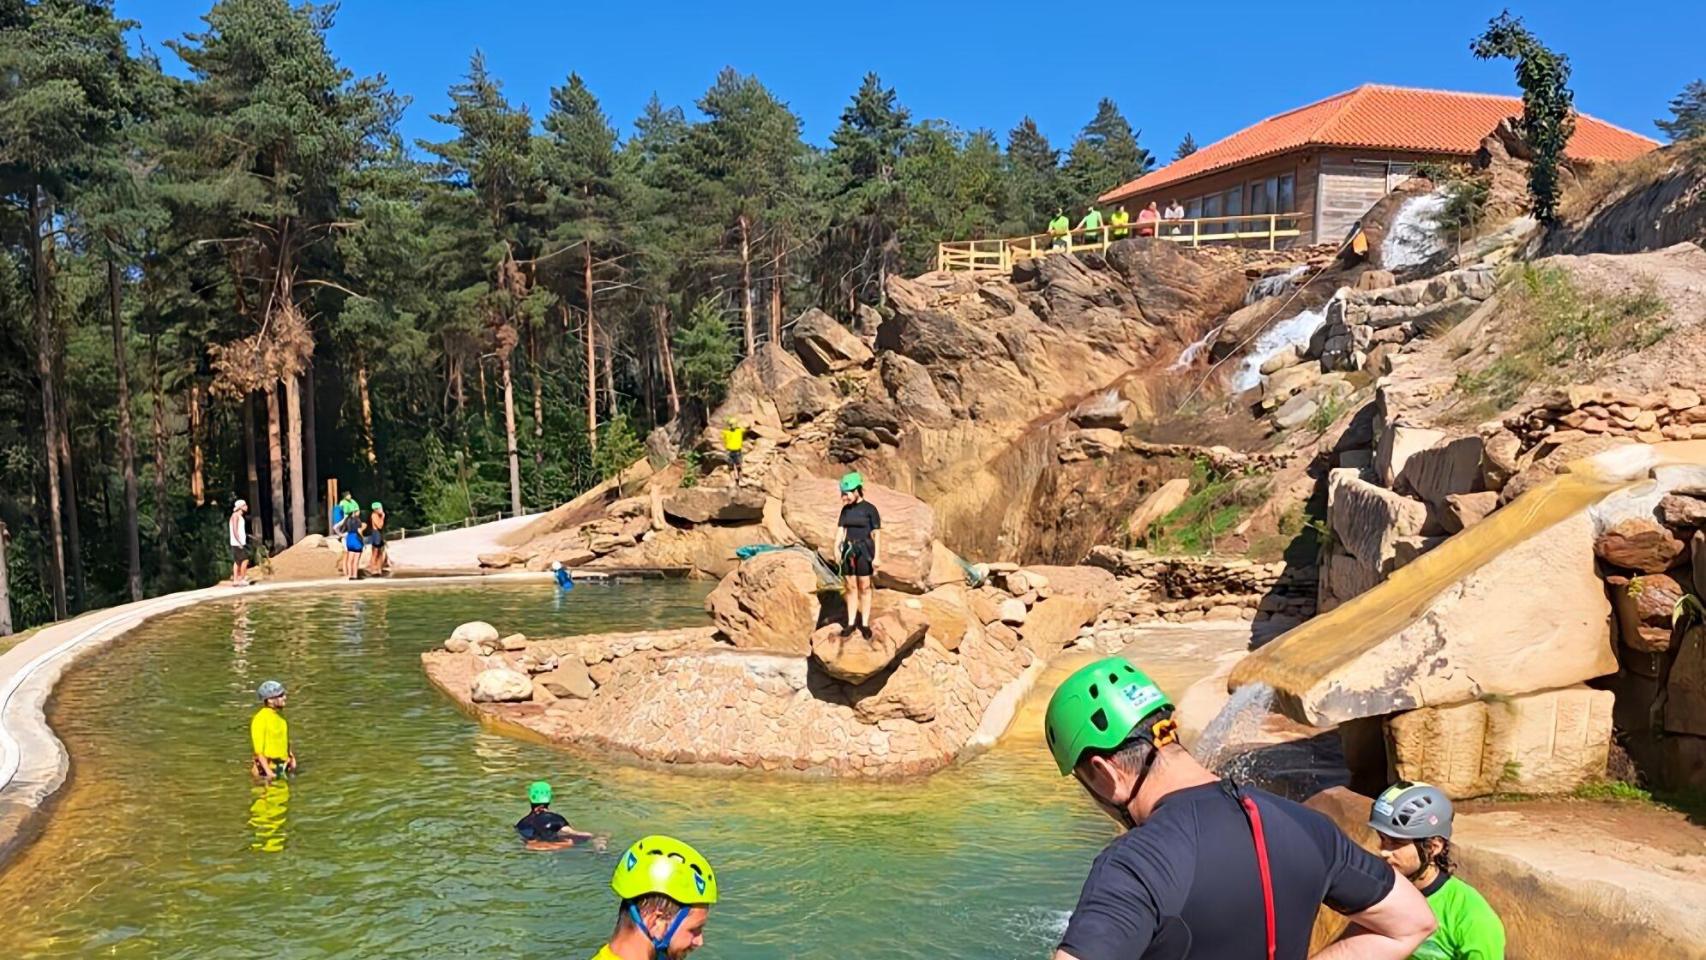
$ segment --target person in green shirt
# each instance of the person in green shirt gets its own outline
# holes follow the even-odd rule
[[[1479,892],[1455,875],[1455,865],[1451,853],[1453,809],[1450,799],[1436,787],[1426,783],[1399,781],[1380,794],[1372,804],[1369,825],[1380,837],[1382,856],[1422,892],[1437,921],[1437,928],[1412,955],[1412,960],[1504,960],[1505,932],[1499,917]]]
[[[1082,242],[1086,244],[1099,244],[1104,240],[1102,214],[1092,205],[1079,223],[1078,229],[1083,231]]]
[[[599,950],[592,960],[677,960],[702,946],[710,906],[718,902],[717,876],[708,861],[693,847],[677,839],[662,835],[651,835],[636,841],[619,859],[610,884],[620,901],[616,926],[608,943]]]
[[[1068,249],[1068,238],[1070,231],[1070,221],[1061,207],[1057,207],[1056,215],[1048,223],[1048,231],[1052,238],[1051,250],[1062,251]]]
[[[1111,237],[1115,241],[1127,238],[1129,233],[1127,226],[1130,220],[1130,215],[1125,206],[1121,203],[1110,216],[1109,221],[1112,226]]]

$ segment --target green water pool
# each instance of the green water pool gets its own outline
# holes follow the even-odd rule
[[[582,587],[565,596],[542,586],[416,587],[280,594],[206,605],[151,622],[67,674],[48,713],[72,756],[72,778],[40,835],[0,871],[0,957],[199,958],[464,957],[587,958],[607,936],[615,913],[607,885],[615,851],[524,852],[510,826],[525,811],[524,784],[541,776],[555,783],[558,811],[619,847],[644,832],[667,831],[698,845],[718,867],[724,891],[699,957],[1036,958],[1051,950],[1092,856],[1114,833],[1031,743],[1004,748],[924,781],[872,784],[678,775],[587,760],[482,730],[425,682],[418,657],[461,621],[477,618],[536,636],[701,623],[704,587],[683,582]],[[247,727],[258,682],[276,676],[291,686],[289,717],[303,771],[286,787],[263,791],[247,777]]]

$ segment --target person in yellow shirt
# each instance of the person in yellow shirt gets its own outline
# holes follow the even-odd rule
[[[742,481],[743,448],[748,428],[733,417],[728,417],[722,435],[725,454],[734,472],[736,487],[740,485]]]
[[[1128,226],[1130,219],[1130,215],[1125,206],[1121,203],[1111,215],[1109,221],[1113,228],[1111,235],[1112,240],[1116,241],[1128,238],[1129,234]]]
[[[692,846],[669,836],[651,835],[636,841],[619,859],[610,885],[620,901],[616,926],[608,943],[600,949],[592,960],[678,960],[702,946],[709,909],[718,899],[717,878],[709,862]]]
[[[252,764],[254,773],[267,785],[288,772],[295,772],[297,761],[289,745],[288,725],[282,713],[286,702],[286,693],[283,683],[269,679],[259,686],[257,693],[262,705],[252,719],[250,728],[253,757]]]

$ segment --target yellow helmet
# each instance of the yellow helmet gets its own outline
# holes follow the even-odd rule
[[[708,861],[691,846],[677,839],[662,835],[651,835],[636,841],[620,858],[611,880],[611,887],[618,897],[625,901],[652,894],[661,894],[684,905],[711,905],[718,900],[718,889],[715,873]]]

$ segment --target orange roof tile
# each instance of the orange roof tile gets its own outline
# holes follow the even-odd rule
[[[1098,200],[1110,202],[1254,160],[1309,146],[1327,145],[1469,156],[1502,119],[1522,113],[1520,98],[1367,84],[1348,91],[1261,121],[1177,161],[1104,193]],[[1585,114],[1577,114],[1576,130],[1565,151],[1569,159],[1627,161],[1659,146],[1657,142]]]

